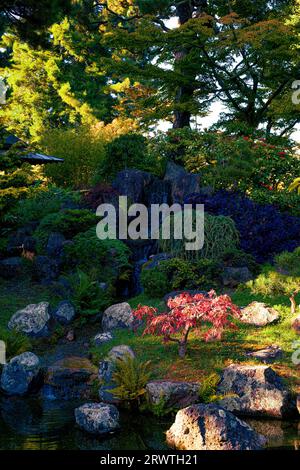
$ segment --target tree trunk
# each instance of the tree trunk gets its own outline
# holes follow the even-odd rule
[[[190,126],[191,113],[188,109],[183,109],[185,104],[191,100],[193,95],[194,90],[192,86],[183,85],[179,86],[175,96],[175,104],[174,117],[173,128],[178,129]],[[181,1],[176,7],[176,14],[178,17],[180,26],[187,22],[188,20],[192,18],[193,12],[193,7],[191,1],[187,0],[188,1]],[[183,48],[175,53],[175,68],[183,75],[185,75],[184,67],[181,68],[181,63],[186,57],[189,51]]]
[[[293,316],[296,312],[296,308],[297,306],[295,298],[295,295],[294,294],[290,296],[291,308],[291,313]]]
[[[179,348],[178,353],[179,351],[179,356],[180,358],[184,358],[186,354],[187,346],[187,342],[180,342],[179,344]]]

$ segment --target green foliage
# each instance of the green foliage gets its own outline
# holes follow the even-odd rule
[[[194,261],[187,260],[180,258],[171,258],[173,259],[161,261],[157,267],[150,269],[143,269],[141,276],[141,281],[145,292],[147,296],[161,297],[174,290],[182,290],[186,289],[191,290],[195,289],[199,290],[209,290],[218,286],[219,284],[221,268],[217,262],[205,258]]]
[[[275,257],[275,265],[277,269],[284,273],[286,273],[292,276],[296,276],[300,277],[300,247],[298,247],[292,252],[286,252],[288,251],[283,252]]]
[[[254,188],[249,195],[249,196],[254,202],[265,205],[266,204],[271,204],[277,207],[281,212],[287,212],[295,216],[300,216],[300,196],[296,192],[292,193],[288,192],[285,190],[275,191],[271,191],[265,188],[258,189]]]
[[[170,239],[163,239],[160,237],[159,243],[160,251],[170,253],[177,257],[182,257],[186,259],[195,260],[200,258],[204,258],[218,261],[225,252],[238,246],[239,242],[239,234],[235,227],[233,220],[229,217],[223,216],[215,216],[205,213],[204,236],[204,245],[202,249],[194,251],[195,250],[186,250],[185,247],[186,239],[174,239],[174,231],[173,227],[174,223],[174,218],[172,215],[170,220],[171,230],[171,235]],[[195,228],[195,218],[194,220],[194,230]]]
[[[204,378],[199,389],[199,398],[201,402],[205,403],[209,403],[215,401],[216,401],[220,398],[217,395],[217,388],[220,381],[220,377],[217,373],[213,373],[208,376]]]
[[[93,279],[99,281],[110,283],[115,286],[118,280],[126,280],[130,274],[131,266],[129,262],[130,254],[130,250],[122,241],[116,240],[100,240],[96,235],[96,229],[92,228],[87,231],[80,233],[73,238],[73,243],[65,247],[65,263],[66,267],[76,265]]]
[[[296,191],[300,196],[300,179],[298,176],[291,184],[288,189],[290,190],[288,191]]]
[[[0,326],[0,340],[4,341],[6,345],[6,352],[7,360],[22,353],[31,350],[31,343],[28,337],[20,332],[14,331],[10,331]]]
[[[234,248],[235,249],[230,249],[224,252],[219,262],[223,265],[231,267],[242,267],[247,266],[250,272],[254,274],[258,274],[260,269],[259,265],[256,262],[254,258],[251,254],[247,253],[243,250]]]
[[[118,358],[115,362],[115,371],[113,374],[112,380],[117,386],[110,391],[117,398],[124,402],[132,402],[136,401],[139,402],[141,398],[146,392],[146,383],[150,380],[151,374],[150,365],[151,365],[150,361],[144,362],[139,361],[137,358],[133,358],[128,354],[123,359]]]
[[[51,181],[59,186],[79,188],[84,188],[90,185],[94,177],[97,167],[103,163],[105,156],[105,142],[102,134],[93,134],[88,126],[82,126],[75,129],[69,129],[65,130],[59,129],[51,129],[43,134],[40,144],[41,148],[48,154],[63,158],[64,164],[50,165],[46,166],[45,173]]]
[[[128,168],[132,168],[150,172],[159,176],[163,174],[164,165],[161,156],[154,154],[148,149],[147,140],[143,135],[136,133],[129,133],[117,137],[106,145],[105,157],[102,164],[100,161],[94,181],[96,183],[102,180],[112,180],[118,172]]]
[[[58,232],[63,234],[67,239],[71,239],[77,234],[86,230],[93,226],[95,227],[98,220],[95,214],[86,209],[68,209],[55,213],[51,213],[45,216],[41,221],[36,231],[34,232],[34,236],[37,240],[39,249],[42,250],[47,242],[48,237],[51,232]]]
[[[13,216],[16,217],[16,222],[20,227],[31,221],[40,221],[49,214],[53,214],[59,212],[63,204],[70,202],[79,203],[79,197],[78,193],[71,192],[67,190],[53,186],[48,187],[43,187],[34,189],[30,188],[27,193],[27,197],[25,200],[21,200],[14,210],[12,212]]]
[[[158,267],[151,269],[143,269],[141,275],[141,282],[144,289],[146,295],[156,297],[158,298],[163,296],[170,291],[170,283],[167,276],[165,272],[161,272]]]
[[[78,313],[84,317],[88,317],[99,314],[103,309],[109,306],[111,299],[109,292],[104,292],[99,286],[98,282],[90,279],[89,275],[78,269],[76,273],[72,274],[68,278],[72,292],[71,300],[72,300]]]

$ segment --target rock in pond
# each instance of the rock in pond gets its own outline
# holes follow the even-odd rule
[[[41,383],[41,367],[39,359],[36,355],[30,352],[25,352],[11,359],[10,362],[4,365],[0,382],[2,391],[9,396],[22,396],[27,394],[31,391],[36,389]]]
[[[159,380],[149,382],[146,386],[147,396],[150,404],[155,406],[160,404],[167,410],[171,410],[183,408],[195,403],[199,402],[199,389],[200,385],[197,383],[166,381]]]
[[[87,399],[92,398],[94,391],[93,387],[94,383],[97,378],[97,369],[87,358],[75,357],[68,357],[57,362],[50,366],[45,370],[44,385],[42,391],[42,395],[48,399],[57,400]]]
[[[42,302],[37,304],[28,304],[25,308],[18,311],[12,316],[8,324],[8,328],[11,330],[16,330],[26,334],[31,337],[41,337],[46,336],[49,332],[48,327],[48,323],[50,319],[49,310],[49,302]]]
[[[60,302],[57,307],[53,313],[53,317],[60,323],[64,325],[71,323],[73,319],[74,319],[76,314],[75,309],[73,305],[70,301],[65,300]]]
[[[77,425],[82,429],[87,432],[91,434],[99,435],[103,435],[117,431],[120,427],[119,420],[119,412],[115,406],[102,403],[88,403],[90,404],[85,404],[76,409],[75,410],[75,417]]]
[[[229,394],[218,403],[226,409],[240,416],[264,417],[279,418],[288,418],[296,415],[296,404],[292,394],[283,382],[280,376],[269,366],[253,366],[233,364],[224,369],[218,389],[218,393],[222,395]]]
[[[122,302],[124,303],[119,303],[111,306],[104,311],[102,319],[102,328],[104,332],[110,331],[116,329],[131,329],[134,324],[134,318],[132,310],[130,306],[127,302]]]
[[[134,358],[135,354],[129,346],[125,345],[120,345],[111,349],[107,356],[104,360],[100,362],[99,367],[98,376],[102,384],[99,389],[99,397],[101,401],[109,403],[119,403],[119,400],[113,396],[113,395],[110,391],[117,386],[112,382],[112,378],[115,368],[115,363],[117,359],[122,359],[129,355],[130,357]]]
[[[101,346],[101,345],[110,341],[114,338],[113,337],[112,333],[108,331],[109,332],[101,333],[97,334],[93,339],[93,341],[92,341],[95,346]]]
[[[246,354],[248,357],[252,357],[258,359],[262,362],[266,364],[271,363],[281,358],[282,358],[283,352],[281,348],[279,346],[275,345],[271,345],[264,349],[259,350],[255,351],[251,351]]]
[[[179,411],[176,416],[174,423],[166,433],[167,442],[170,446],[179,450],[260,450],[265,446],[267,441],[265,437],[255,432],[249,425],[235,417],[233,414],[214,404],[200,404],[193,405]]]
[[[241,316],[240,321],[247,324],[260,327],[276,322],[279,318],[279,313],[273,308],[268,306],[264,303],[254,301],[254,302],[250,303],[246,308],[241,309]]]

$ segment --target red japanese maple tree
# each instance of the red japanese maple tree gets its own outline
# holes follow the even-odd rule
[[[209,325],[209,328],[204,332],[203,337],[206,341],[209,341],[221,339],[225,327],[236,328],[236,326],[231,320],[232,317],[240,318],[240,309],[234,304],[228,295],[223,295],[217,296],[216,292],[212,290],[207,295],[201,294],[192,294],[185,292],[175,297],[168,300],[167,305],[170,311],[158,314],[156,309],[152,307],[139,305],[134,312],[134,316],[139,320],[145,319],[146,323],[146,327],[143,334],[162,336],[166,342],[169,341],[177,342],[179,346],[179,356],[184,357],[186,353],[188,337],[189,333],[192,328],[199,328],[200,326]],[[181,333],[179,338],[172,336]]]

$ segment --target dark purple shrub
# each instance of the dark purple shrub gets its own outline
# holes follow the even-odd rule
[[[300,246],[300,218],[292,216],[288,214],[279,212],[273,205],[263,205],[256,203],[240,193],[221,190],[212,195],[192,194],[186,198],[185,203],[194,204],[205,204],[205,211],[214,215],[222,215],[229,216],[233,219],[240,234],[240,245],[243,250],[253,255],[258,263],[262,263],[268,261],[272,261],[274,255],[283,251],[292,251],[298,246]]]

